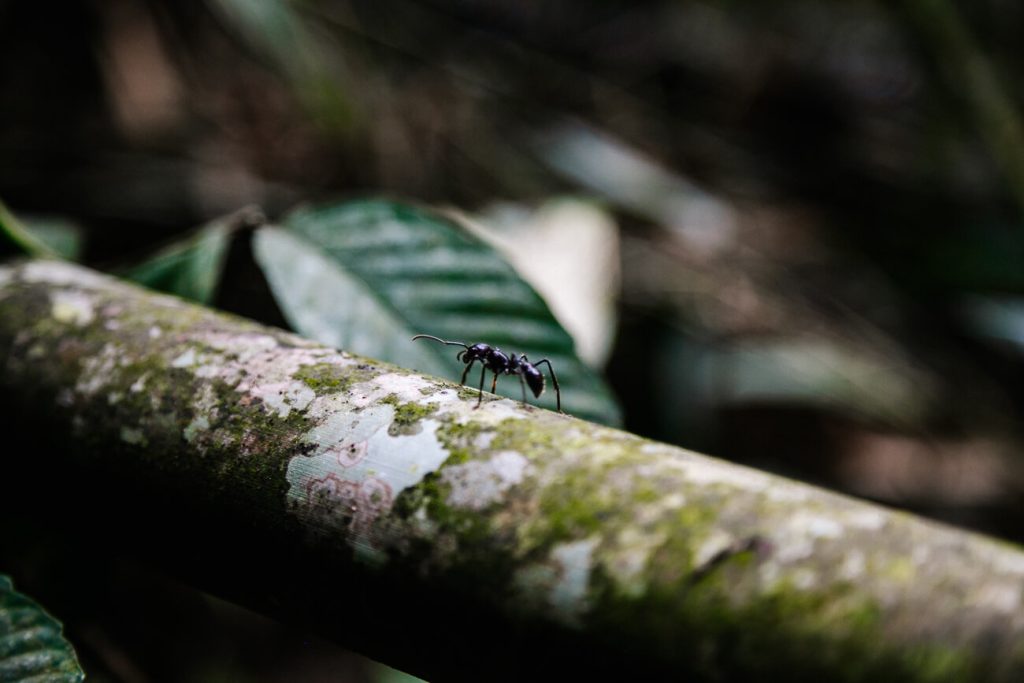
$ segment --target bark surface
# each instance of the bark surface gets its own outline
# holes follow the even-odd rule
[[[68,263],[31,261],[0,268],[0,386],[6,418],[44,431],[38,453],[6,453],[3,460],[40,460],[54,478],[67,463],[101,481],[89,493],[119,512],[107,524],[159,528],[158,551],[179,571],[237,600],[305,624],[386,662],[438,680],[505,680],[571,674],[581,679],[655,675],[673,680],[1024,681],[1024,553],[1009,545],[635,436],[489,395],[477,410],[475,390],[314,344],[296,336],[139,289]]]

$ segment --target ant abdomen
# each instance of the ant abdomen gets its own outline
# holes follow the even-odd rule
[[[543,393],[545,386],[545,380],[543,374],[532,365],[527,364],[523,364],[522,375],[536,399]]]

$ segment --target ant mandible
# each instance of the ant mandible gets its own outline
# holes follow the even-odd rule
[[[458,352],[456,358],[466,364],[460,383],[465,384],[466,378],[473,363],[479,361],[482,367],[477,408],[481,405],[486,371],[490,370],[494,375],[490,392],[494,393],[499,374],[518,375],[523,393],[523,402],[526,403],[526,386],[528,385],[535,398],[541,395],[545,387],[545,378],[541,371],[535,367],[546,363],[555,389],[557,410],[561,413],[560,398],[560,391],[556,375],[549,360],[545,358],[532,364],[524,353],[517,357],[514,353],[507,355],[499,349],[483,343],[478,343],[471,346],[459,341],[447,341],[431,335],[421,334],[413,336],[412,340],[426,338],[448,345],[464,346],[464,350]]]

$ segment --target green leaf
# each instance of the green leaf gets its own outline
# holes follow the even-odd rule
[[[620,422],[618,407],[602,380],[575,356],[571,337],[557,322],[542,299],[527,285],[498,253],[451,220],[427,210],[397,203],[371,200],[295,212],[284,220],[290,232],[269,228],[260,229],[255,238],[256,257],[287,320],[301,334],[348,350],[451,379],[459,379],[465,366],[455,359],[458,348],[423,340],[412,342],[411,336],[421,333],[469,343],[484,342],[511,352],[527,354],[533,363],[547,357],[555,368],[562,390],[562,407],[568,413],[608,424]],[[521,399],[520,383],[516,377],[501,377],[498,392]],[[553,409],[556,397],[548,379],[547,392],[536,403]],[[475,368],[466,384],[479,385],[479,369]]]
[[[35,235],[10,212],[2,202],[0,202],[0,255],[19,254],[42,258],[60,258],[60,254],[39,237]]]
[[[370,668],[369,676],[373,683],[425,683],[422,679],[416,677],[385,665],[374,662]]]
[[[123,277],[155,290],[166,292],[205,304],[211,303],[215,295],[224,266],[231,235],[239,225],[240,213],[212,222],[183,240],[172,244],[162,249],[143,262],[121,273]]]
[[[73,261],[79,260],[82,250],[82,234],[80,228],[75,223],[60,217],[47,216],[41,217],[22,218],[22,224],[28,232],[60,258]]]
[[[411,342],[412,333],[406,322],[365,283],[316,245],[300,236],[282,229],[267,226],[258,230],[254,237],[254,252],[278,304],[292,328],[304,336],[335,347],[393,362],[434,374],[445,374],[448,366],[425,346]]]
[[[933,409],[936,389],[928,374],[899,357],[872,353],[865,349],[825,340],[788,340],[762,340],[733,344],[727,349],[718,349],[710,360],[729,374],[729,384],[714,387],[714,401],[735,404],[764,403],[816,405],[892,425],[920,425]]]
[[[84,676],[72,647],[63,637],[61,624],[30,599],[14,590],[11,580],[6,576],[0,574],[0,683],[57,683],[82,681]]]

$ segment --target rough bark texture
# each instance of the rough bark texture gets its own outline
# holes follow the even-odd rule
[[[677,680],[1024,681],[1024,554],[1014,547],[780,478],[497,397],[475,410],[474,390],[327,348],[294,336],[147,292],[66,263],[35,261],[0,268],[0,390],[20,417],[45,424],[46,442],[60,445],[63,459],[115,481],[105,492],[133,492],[115,506],[121,518],[164,528],[159,545],[201,583],[215,584],[235,598],[309,624],[383,660],[437,679],[497,680],[566,672],[600,678],[642,673]]]

